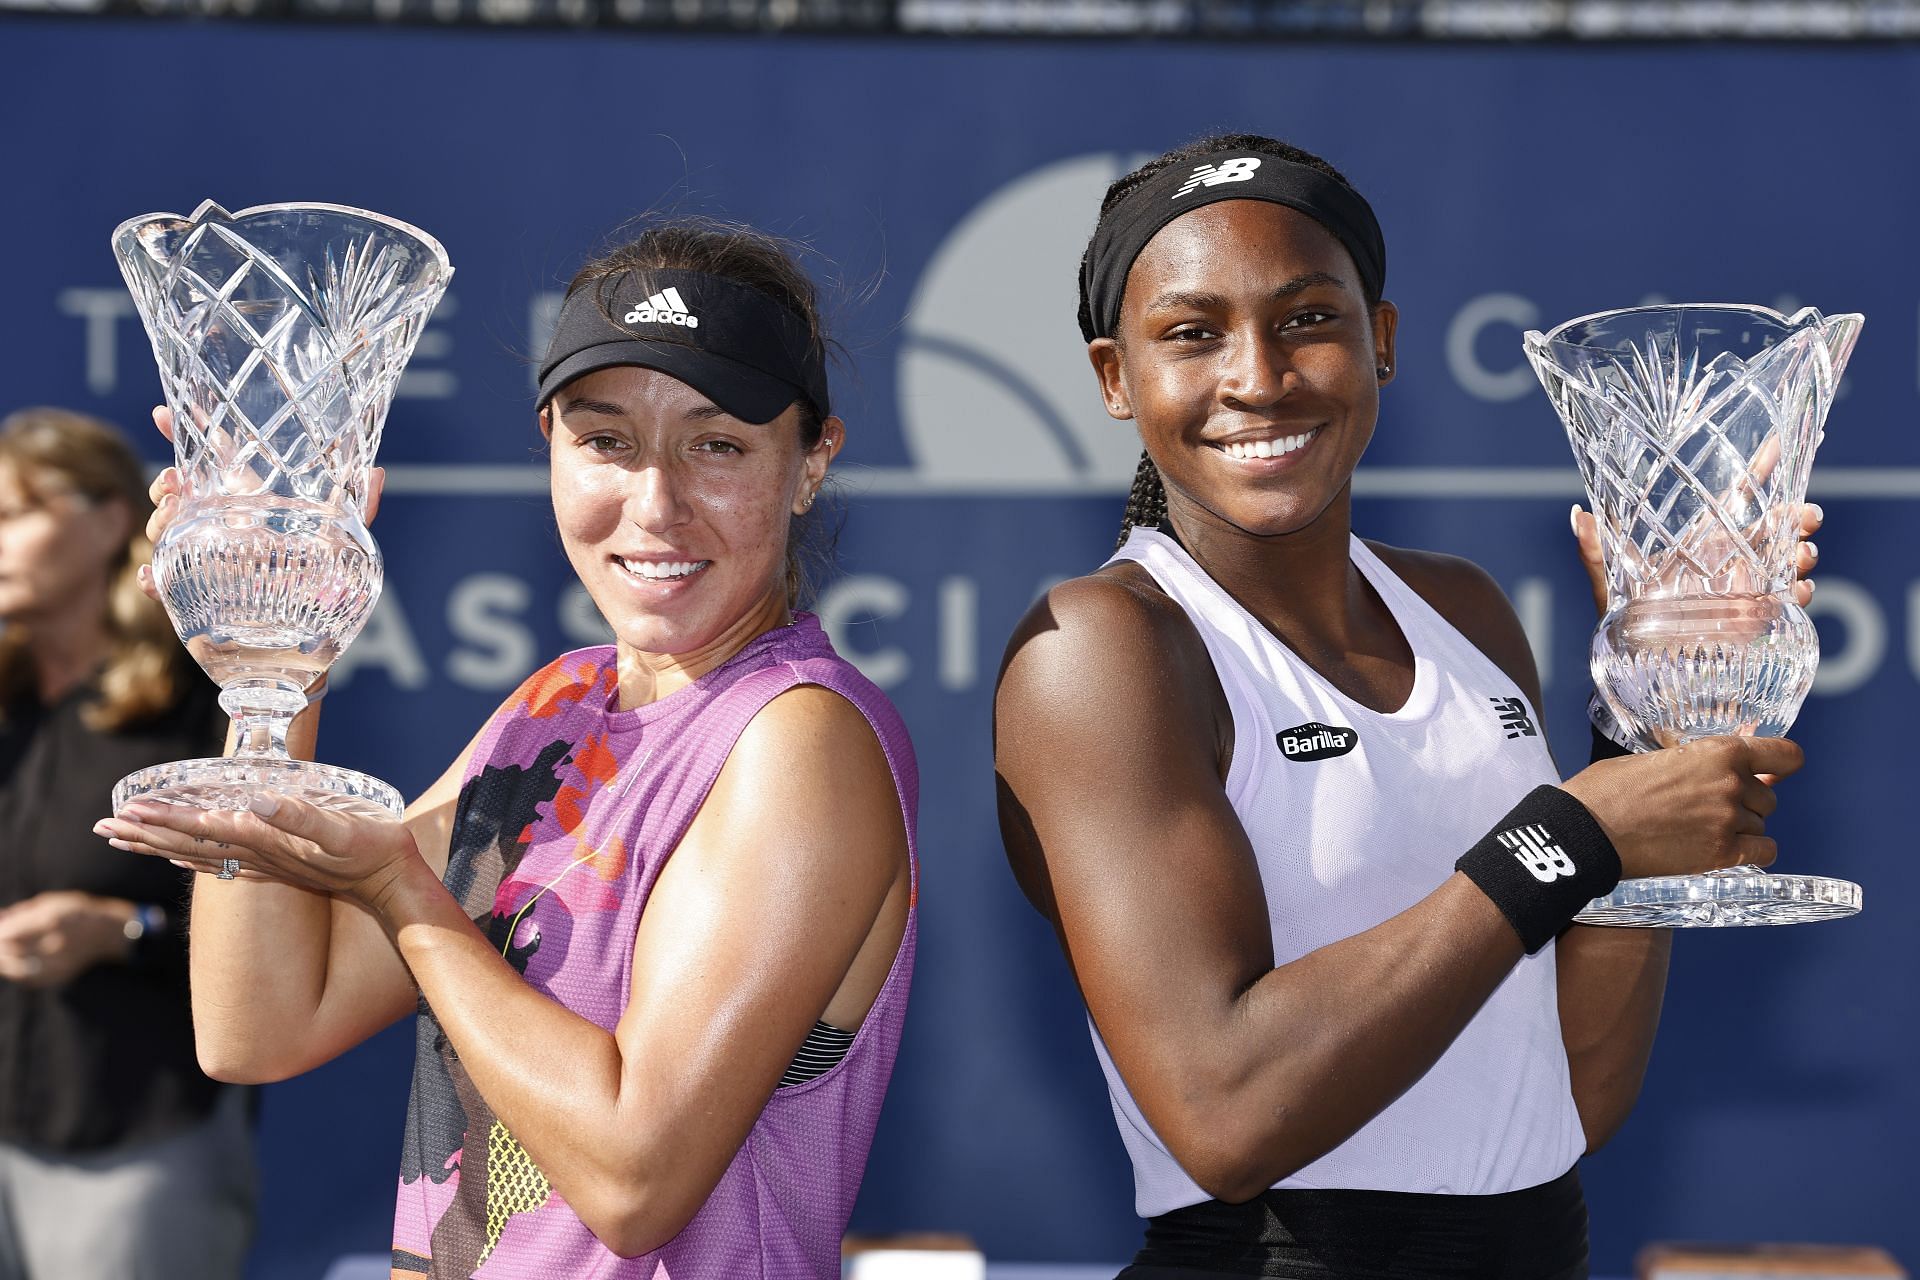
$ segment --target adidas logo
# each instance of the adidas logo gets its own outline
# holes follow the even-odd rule
[[[1225,183],[1247,181],[1262,164],[1258,157],[1237,157],[1223,162],[1217,166],[1210,163],[1203,163],[1196,167],[1189,178],[1175,193],[1172,199],[1179,199],[1202,185],[1210,187]]]
[[[652,295],[643,303],[624,315],[623,320],[625,324],[662,323],[697,328],[699,323],[698,318],[690,313],[682,298],[674,287],[670,287]]]
[[[1496,839],[1513,853],[1522,866],[1538,881],[1549,884],[1560,878],[1571,877],[1577,873],[1574,863],[1561,846],[1552,842],[1552,838],[1542,825],[1534,824],[1497,833]]]

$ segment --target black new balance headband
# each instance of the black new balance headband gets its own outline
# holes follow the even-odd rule
[[[732,416],[753,424],[770,421],[803,396],[824,419],[830,412],[824,354],[804,318],[759,289],[721,276],[686,270],[635,270],[584,285],[565,298],[548,351],[539,368],[538,403],[543,407],[563,385],[588,373],[615,366],[636,366],[662,371],[692,386]]]
[[[1241,151],[1222,151],[1197,160],[1193,166],[1169,166],[1121,199],[1100,221],[1082,269],[1081,287],[1088,301],[1088,322],[1082,322],[1084,340],[1113,336],[1117,328],[1127,276],[1135,260],[1156,233],[1173,220],[1194,209],[1229,198],[1263,200],[1293,208],[1320,223],[1349,251],[1369,300],[1378,300],[1384,285],[1386,247],[1377,221],[1367,201],[1349,186],[1313,168],[1275,156]]]

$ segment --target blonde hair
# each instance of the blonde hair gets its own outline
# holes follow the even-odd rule
[[[123,502],[128,507],[130,528],[127,545],[113,558],[107,608],[108,656],[100,676],[98,696],[81,712],[88,727],[110,733],[156,717],[175,705],[196,673],[162,608],[140,589],[136,572],[153,554],[143,526],[153,510],[141,461],[118,429],[90,416],[54,407],[22,409],[0,420],[0,465],[11,466],[30,495],[43,498],[49,491],[70,491],[92,503]],[[0,634],[0,711],[34,684],[35,673],[28,645],[27,623],[9,623]]]

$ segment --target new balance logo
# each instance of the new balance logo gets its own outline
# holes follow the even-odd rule
[[[1248,181],[1262,164],[1258,157],[1238,157],[1223,162],[1217,166],[1210,163],[1203,163],[1196,167],[1189,178],[1175,193],[1172,199],[1179,199],[1202,185],[1210,187],[1225,183]]]
[[[699,319],[691,314],[676,288],[669,287],[652,295],[643,303],[624,315],[623,319],[626,324],[653,323],[664,323],[693,328],[698,328]]]
[[[1351,728],[1327,725],[1317,722],[1309,722],[1300,726],[1276,733],[1276,742],[1286,759],[1301,762],[1313,761],[1340,756],[1351,752],[1357,744],[1358,738],[1357,732]]]
[[[1496,839],[1513,853],[1522,866],[1538,881],[1549,884],[1560,878],[1576,875],[1576,867],[1562,847],[1552,842],[1552,838],[1542,826],[1535,824],[1496,833]]]
[[[1520,697],[1490,697],[1490,701],[1498,713],[1500,722],[1508,739],[1537,736],[1537,730],[1528,715],[1525,702]]]

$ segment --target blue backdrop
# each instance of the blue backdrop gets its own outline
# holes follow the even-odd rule
[[[1402,307],[1400,369],[1359,486],[1362,533],[1479,559],[1513,594],[1541,654],[1552,736],[1569,765],[1583,761],[1584,644],[1593,619],[1565,526],[1576,487],[1563,434],[1519,353],[1524,328],[1655,297],[1862,310],[1869,318],[1814,477],[1828,516],[1817,612],[1826,661],[1796,733],[1810,754],[1776,821],[1785,864],[1863,881],[1867,913],[1843,924],[1683,935],[1649,1084],[1628,1129],[1586,1167],[1598,1268],[1621,1273],[1640,1242],[1672,1237],[1879,1241],[1920,1262],[1908,1164],[1917,1132],[1911,899],[1920,893],[1904,805],[1920,674],[1920,447],[1911,428],[1920,381],[1918,174],[1899,143],[1920,130],[1920,49],[1243,47],[683,37],[0,19],[4,406],[52,401],[140,424],[159,382],[106,245],[117,221],[150,210],[308,199],[368,206],[433,230],[458,268],[387,425],[390,500],[376,530],[390,562],[383,610],[336,670],[322,754],[417,791],[541,656],[599,638],[555,545],[530,409],[528,353],[542,341],[557,289],[590,244],[646,208],[729,214],[810,241],[837,269],[839,330],[851,353],[835,389],[850,428],[840,577],[820,605],[840,644],[894,695],[916,734],[925,779],[923,944],[912,1018],[855,1227],[965,1229],[998,1258],[1118,1260],[1136,1241],[1129,1178],[1065,966],[1005,872],[992,817],[987,698],[1004,635],[1040,586],[1097,564],[1109,546],[1137,444],[1100,411],[1072,323],[1074,270],[1101,188],[1137,156],[1222,127],[1272,132],[1330,156],[1374,202],[1392,247],[1388,294]],[[339,1253],[385,1249],[410,1037],[392,1031],[332,1066],[266,1092],[261,1278],[312,1278]]]

